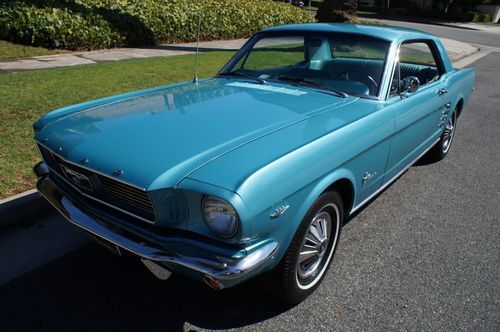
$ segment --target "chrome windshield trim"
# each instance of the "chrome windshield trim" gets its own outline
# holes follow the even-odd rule
[[[386,43],[389,45],[383,61],[384,62],[382,75],[379,82],[377,94],[375,95],[353,95],[364,99],[381,101],[385,100],[384,95],[384,86],[387,80],[385,73],[389,65],[389,54],[393,48],[393,43],[389,40],[381,37],[369,36],[362,33],[350,32],[328,31],[324,30],[318,31],[312,31],[299,28],[280,31],[268,31],[264,30],[256,33],[249,38],[245,43],[226,63],[218,73],[219,74],[228,72],[235,67],[238,62],[243,58],[248,56],[247,52],[251,50],[254,45],[262,38],[277,36],[275,37],[295,35],[311,35],[316,34],[353,36],[376,40]],[[352,97],[353,93],[346,92]]]
[[[113,231],[101,223],[94,217],[87,214],[75,205],[57,186],[49,177],[45,176],[40,179],[37,184],[37,189],[46,200],[50,203],[71,223],[85,231],[143,258],[148,260],[170,264],[176,264],[214,278],[221,282],[231,284],[231,281],[241,280],[247,277],[264,264],[274,258],[279,247],[276,241],[264,243],[257,249],[242,258],[220,257],[214,254],[210,259],[201,257],[189,256],[173,251],[169,251],[151,244],[146,243],[140,240],[135,240]]]
[[[71,161],[63,157],[59,154],[55,152],[50,148],[44,144],[39,142],[40,141],[35,140],[36,144],[38,144],[42,146],[48,150],[53,154],[60,158],[64,161],[68,163],[87,170],[93,172],[102,176],[110,179],[130,186],[143,191],[145,192],[148,191],[144,188],[116,178],[93,169],[77,163]],[[41,157],[43,158],[37,146],[37,150],[39,151]]]

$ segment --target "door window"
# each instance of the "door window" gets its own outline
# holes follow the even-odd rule
[[[410,42],[402,44],[399,50],[399,60],[396,66],[391,83],[390,95],[394,95],[401,92],[402,81],[409,76],[417,77],[421,86],[437,81],[441,77],[442,71],[440,64],[433,51],[431,42],[426,42],[420,41],[418,42]]]

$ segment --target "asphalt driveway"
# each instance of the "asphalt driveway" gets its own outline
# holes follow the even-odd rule
[[[215,292],[200,284],[178,277],[162,282],[155,279],[135,259],[115,257],[95,244],[85,246],[0,287],[0,330],[188,330],[241,328],[249,330],[313,331],[318,330],[467,330],[500,331],[500,128],[500,80],[500,53],[492,53],[473,64],[478,68],[476,91],[459,121],[457,134],[449,156],[440,163],[413,167],[345,226],[338,251],[330,271],[317,291],[303,303],[294,307],[283,306],[269,298],[255,282],[221,292]]]

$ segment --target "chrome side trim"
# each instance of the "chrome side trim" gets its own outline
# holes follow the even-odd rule
[[[142,187],[129,183],[120,179],[115,178],[103,173],[85,166],[77,163],[75,163],[63,157],[59,154],[55,152],[44,144],[39,142],[40,141],[35,140],[36,143],[39,144],[51,152],[51,153],[56,155],[64,161],[68,163],[87,170],[98,174],[102,176],[124,184],[127,185],[131,186],[143,191],[146,191],[146,189]],[[43,158],[37,146],[37,149],[43,160]]]
[[[426,153],[438,142],[440,141],[440,138],[439,138],[433,142],[431,146],[426,149],[420,154],[411,162],[403,169],[399,172],[383,185],[376,191],[368,197],[354,207],[353,207],[349,213],[349,215],[353,213],[378,194],[391,184],[395,180],[405,172],[417,161]]]
[[[125,210],[103,201],[99,199],[89,195],[83,192],[72,183],[65,178],[46,164],[46,167],[51,170],[53,174],[57,175],[59,178],[63,180],[80,194],[85,197],[91,199],[107,206],[114,209],[131,216],[140,220],[146,222],[150,224],[155,224],[156,220],[149,220]],[[156,217],[156,212],[154,209],[154,204],[153,206],[153,210],[155,213],[155,219]]]
[[[274,258],[279,247],[276,241],[262,244],[259,248],[242,258],[220,257],[214,253],[211,258],[207,258],[184,255],[178,252],[177,242],[172,246],[173,250],[158,247],[140,240],[135,240],[126,236],[113,231],[101,223],[95,218],[85,213],[72,203],[49,177],[45,176],[37,182],[37,188],[44,198],[50,203],[71,223],[89,233],[128,251],[144,259],[157,262],[179,265],[186,268],[214,278],[226,286],[231,286],[249,276],[264,264]]]

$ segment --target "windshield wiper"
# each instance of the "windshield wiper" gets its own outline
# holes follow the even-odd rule
[[[295,76],[294,76],[281,75],[277,77],[278,80],[292,82],[305,85],[311,85],[327,91],[332,92],[338,96],[345,98],[349,95],[345,92],[331,87],[316,81],[307,79],[301,77]]]
[[[260,84],[266,84],[266,80],[262,79],[263,78],[253,76],[239,72],[235,71],[233,72],[219,73],[215,76],[220,77],[232,77],[236,76],[254,80]]]

